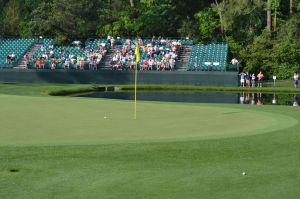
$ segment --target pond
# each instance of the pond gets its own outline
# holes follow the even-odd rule
[[[257,105],[259,106],[264,105],[278,105],[295,106],[299,106],[299,96],[296,94],[281,94],[272,93],[274,94],[266,93],[249,93],[245,92],[241,93],[217,92],[181,92],[145,91],[141,91],[137,93],[137,99],[144,101],[153,101],[176,102],[204,103],[221,103],[234,104]],[[86,93],[77,95],[77,97],[105,98],[108,99],[134,100],[134,92],[110,91],[98,91],[96,92]]]

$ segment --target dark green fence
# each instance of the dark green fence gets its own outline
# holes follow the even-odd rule
[[[53,83],[74,84],[72,83],[81,84],[134,84],[134,71],[114,71],[110,70],[88,71],[64,70],[58,70],[54,71],[46,70],[33,70],[11,69],[2,69],[0,72],[0,81],[3,82],[35,83]],[[190,85],[213,86],[238,86],[238,76],[236,72],[216,72],[192,71],[188,72],[166,71],[138,71],[138,84],[159,84],[182,85]]]

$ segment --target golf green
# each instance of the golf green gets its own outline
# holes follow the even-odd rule
[[[280,114],[268,113],[259,109],[251,110],[245,110],[238,108],[215,106],[211,105],[164,103],[142,102],[138,102],[138,116],[137,120],[133,120],[133,103],[129,101],[121,101],[69,98],[9,96],[1,95],[0,98],[1,104],[6,104],[1,109],[0,122],[1,120],[0,133],[1,138],[0,145],[41,145],[90,144],[109,143],[140,142],[168,140],[210,139],[215,138],[234,137],[264,133],[276,130],[287,128],[297,123],[296,119]]]
[[[133,102],[127,101],[63,97],[46,97],[0,95],[1,112],[0,117],[0,199],[77,199],[86,198],[135,199],[170,198],[174,199],[189,198],[226,198],[230,199],[253,198],[266,199],[281,198],[294,199],[300,196],[300,174],[299,170],[300,160],[299,107],[269,106],[250,106],[218,104],[200,104],[153,102],[138,102],[137,120],[133,120]]]

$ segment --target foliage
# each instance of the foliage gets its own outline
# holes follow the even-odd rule
[[[267,24],[266,5],[267,1],[257,0],[202,0],[198,1],[190,0],[134,0],[97,0],[93,1],[85,0],[8,0],[10,1],[0,0],[0,24],[0,36],[11,37],[21,37],[40,36],[55,37],[59,43],[66,43],[76,39],[84,40],[90,37],[111,35],[126,37],[139,35],[143,37],[161,36],[166,37],[188,37],[197,42],[228,42],[230,49],[229,59],[235,57],[239,59],[242,66],[246,70],[256,72],[261,69],[269,76],[275,73],[282,78],[288,78],[291,72],[300,65],[299,56],[300,47],[298,38],[300,37],[299,19],[300,1],[295,6],[294,14],[290,14],[290,0],[271,0],[272,32],[268,33],[264,30]]]
[[[220,28],[220,23],[217,17],[217,13],[211,8],[207,8],[209,9],[204,9],[204,10],[197,13],[196,13],[195,17],[198,23],[199,29],[199,35],[200,41],[207,42],[216,40],[216,39],[218,35],[218,31]]]
[[[4,10],[3,19],[2,18],[3,30],[3,34],[9,36],[18,36],[20,29],[19,30],[20,20],[20,5],[18,1],[16,0],[10,0]]]
[[[243,60],[246,64],[245,70],[249,70],[251,72],[258,72],[260,69],[269,75],[275,75],[282,79],[286,79],[291,78],[292,74],[299,69],[300,57],[300,43],[298,40],[300,33],[300,15],[298,14],[290,19],[285,25],[281,26],[276,36],[272,36],[271,32],[265,30],[260,36],[256,37],[253,43],[247,46],[247,48],[241,52],[241,56]]]

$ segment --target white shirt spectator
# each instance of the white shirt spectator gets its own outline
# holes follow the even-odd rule
[[[172,56],[171,55],[172,59],[176,59],[177,57],[177,56],[174,52]]]
[[[239,63],[237,59],[235,58],[234,57],[231,61],[231,64],[234,65],[238,64]]]
[[[48,55],[44,53],[42,56],[44,59],[48,59]]]
[[[113,61],[118,61],[118,57],[116,56],[114,56],[113,59]]]

